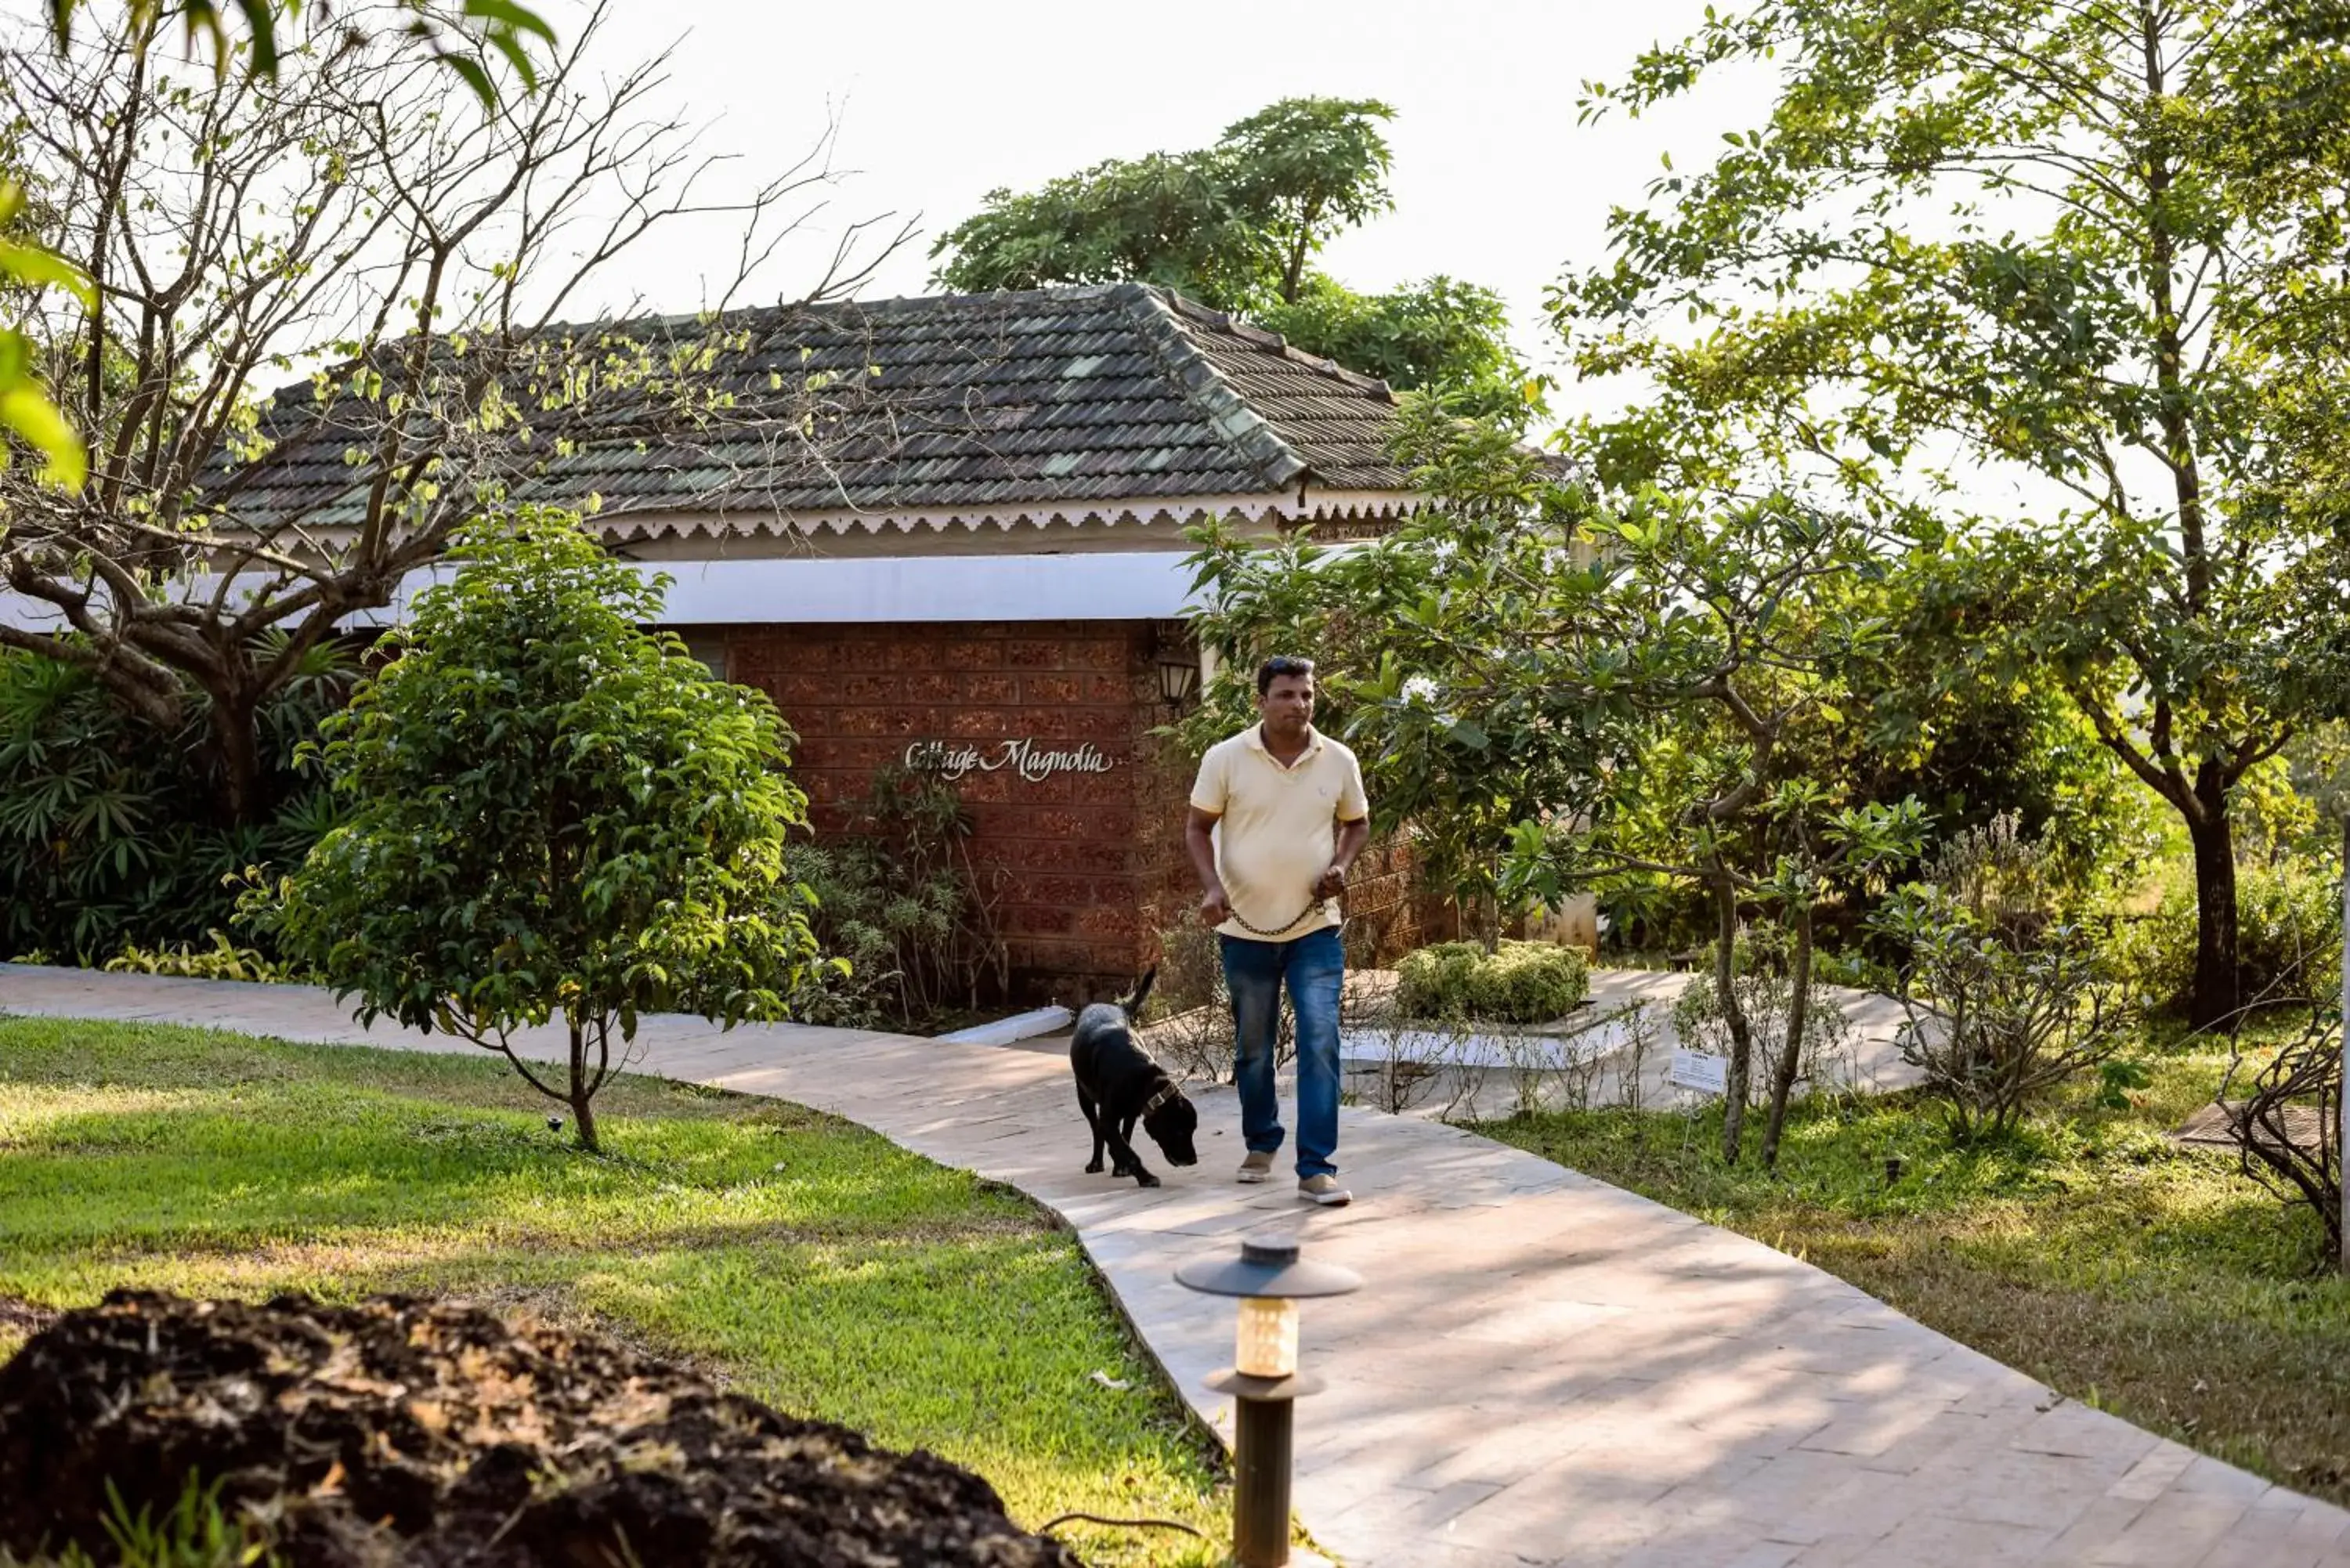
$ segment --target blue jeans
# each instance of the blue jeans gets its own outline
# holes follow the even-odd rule
[[[1339,1090],[1339,1006],[1343,971],[1343,951],[1339,929],[1332,925],[1288,941],[1264,941],[1221,935],[1222,965],[1232,1003],[1236,1039],[1236,1074],[1245,1145],[1251,1152],[1271,1154],[1280,1149],[1284,1134],[1279,1119],[1275,1069],[1280,991],[1285,982],[1296,1018],[1298,1124],[1296,1172],[1301,1179],[1336,1172]]]

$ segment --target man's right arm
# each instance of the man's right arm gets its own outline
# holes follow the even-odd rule
[[[1231,907],[1218,872],[1212,834],[1220,815],[1194,805],[1189,808],[1185,830],[1186,846],[1202,890],[1201,911],[1202,922],[1211,927],[1220,925],[1231,918]]]

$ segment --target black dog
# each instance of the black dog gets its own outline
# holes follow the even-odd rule
[[[1133,993],[1115,1003],[1089,1004],[1079,1015],[1070,1050],[1078,1101],[1094,1135],[1093,1155],[1086,1172],[1101,1172],[1105,1143],[1114,1156],[1113,1177],[1133,1176],[1143,1188],[1159,1187],[1160,1179],[1143,1166],[1130,1141],[1138,1119],[1173,1165],[1189,1166],[1198,1163],[1193,1143],[1197,1112],[1165,1069],[1133,1041],[1131,1028],[1155,978],[1155,968],[1145,975]]]

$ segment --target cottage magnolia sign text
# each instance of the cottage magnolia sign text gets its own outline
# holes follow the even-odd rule
[[[1040,783],[1058,774],[1106,774],[1113,769],[1113,760],[1090,742],[1064,747],[1044,744],[1030,737],[981,744],[936,741],[916,742],[906,747],[904,764],[913,768],[934,768],[950,783],[973,773],[991,773],[1010,768],[1024,782]]]

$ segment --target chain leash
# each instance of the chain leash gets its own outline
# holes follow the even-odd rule
[[[1234,909],[1231,911],[1231,920],[1253,935],[1263,939],[1278,940],[1284,936],[1305,919],[1320,911],[1327,899],[1316,898],[1289,922],[1279,928],[1269,930],[1258,927],[1248,921]]]

